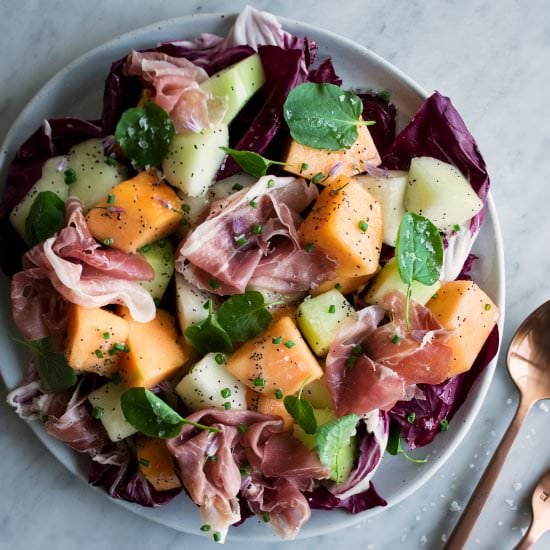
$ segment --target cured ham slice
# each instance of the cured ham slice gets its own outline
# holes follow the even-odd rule
[[[142,53],[134,50],[128,56],[124,69],[127,76],[137,76],[154,90],[152,100],[170,114],[177,132],[182,133],[187,131],[198,132],[204,128],[213,126],[221,121],[226,111],[226,102],[221,98],[211,98],[209,94],[200,88],[199,84],[208,78],[206,71],[182,57],[174,57],[158,52],[146,52]]]
[[[90,308],[114,304],[127,305],[133,318],[141,323],[154,319],[156,308],[150,293],[135,281],[153,279],[154,272],[150,265],[139,255],[130,255],[111,249],[103,249],[91,236],[84,217],[80,201],[73,197],[66,202],[68,224],[57,234],[29,250],[23,258],[23,270],[15,274],[11,282],[11,303],[14,322],[27,340],[34,340],[51,336],[56,344],[63,338],[66,321],[66,300]]]
[[[234,194],[226,199],[213,203],[206,219],[189,233],[179,250],[175,268],[196,286],[221,295],[243,293],[249,284],[257,288],[287,293],[307,290],[331,275],[334,263],[320,251],[310,254],[302,249],[298,240],[297,227],[301,222],[299,214],[318,197],[317,187],[308,184],[302,179],[264,176],[251,188]],[[278,266],[273,278],[274,262]]]
[[[242,494],[253,511],[258,514],[270,513],[270,523],[283,536],[294,536],[310,514],[309,506],[301,490],[310,486],[313,479],[325,478],[328,472],[320,463],[314,452],[309,450],[289,434],[283,432],[283,424],[280,418],[249,411],[226,411],[219,409],[207,409],[192,414],[188,420],[216,428],[217,432],[197,431],[192,425],[185,426],[178,437],[168,441],[168,448],[177,462],[183,484],[194,502],[199,505],[203,521],[211,526],[211,530],[219,532],[223,541],[230,525],[240,520],[238,493]],[[294,453],[289,461],[289,452]]]

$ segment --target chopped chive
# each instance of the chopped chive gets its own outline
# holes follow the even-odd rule
[[[227,398],[231,396],[231,389],[229,388],[223,388],[220,392],[222,398]]]
[[[216,363],[221,365],[221,364],[225,363],[225,358],[223,354],[219,353],[215,355],[215,359]]]
[[[241,184],[237,183],[236,183],[232,186],[232,190],[237,191],[239,191],[243,189],[243,186]]]
[[[253,208],[257,208],[257,202],[254,200],[253,200],[249,202],[249,205]]]
[[[360,355],[363,351],[363,349],[361,345],[355,345],[353,348],[352,353],[355,355]]]
[[[157,241],[157,243],[156,243],[158,247],[163,248],[166,246],[166,240],[164,239],[160,239],[162,240]]]
[[[440,431],[447,431],[449,427],[449,423],[447,419],[445,417],[439,424]]]
[[[203,305],[203,308],[208,310],[210,306],[210,300],[206,301]]]
[[[323,173],[322,172],[318,172],[318,173],[314,175],[311,181],[316,184],[322,182],[325,177]]]
[[[340,290],[341,290],[342,286],[338,281],[334,286],[335,289]]]
[[[117,165],[117,163],[115,159],[111,157],[107,157],[105,160],[105,164],[106,164],[109,166],[113,166],[113,167]]]
[[[484,307],[485,311],[487,311],[491,310],[492,306],[490,303],[486,303]]]
[[[461,228],[459,224],[455,224],[453,227],[454,231],[458,232],[462,229]]]
[[[208,461],[212,462],[216,462],[217,460],[217,456],[215,455],[208,455],[207,458]]]
[[[368,223],[364,220],[360,220],[358,223],[358,225],[359,229],[363,232],[366,232],[368,229]]]
[[[129,351],[129,349],[127,345],[126,344],[116,343],[113,346],[113,348],[117,351],[123,352],[124,351]]]
[[[245,465],[239,468],[240,474],[243,477],[247,475],[249,470],[248,471],[248,466]]]
[[[300,169],[300,173],[304,172],[303,171],[308,169],[309,165],[306,163],[302,163]]]
[[[328,313],[333,314],[336,312],[336,308],[334,304],[331,304],[328,309]]]
[[[208,283],[211,288],[215,290],[215,289],[219,288],[220,284],[216,279],[211,279],[213,278],[209,279]]]
[[[153,248],[151,244],[147,244],[142,247],[141,247],[140,251],[144,253],[146,253],[148,252]]]
[[[70,185],[74,184],[77,180],[76,172],[71,168],[68,168],[68,169],[64,171],[64,182],[66,185]]]
[[[182,211],[185,213],[189,213],[191,210],[191,206],[188,204],[183,204],[182,207]]]
[[[229,402],[225,402],[223,405],[225,409],[226,410],[230,410],[231,408],[231,403]]]
[[[213,540],[216,542],[220,542],[222,538],[221,532],[217,531],[213,533]]]
[[[105,339],[109,339],[111,335],[110,334],[109,332],[104,332],[103,334],[103,338]]]
[[[283,395],[283,393],[281,389],[277,388],[275,391],[275,395],[276,399],[282,399]]]
[[[255,378],[253,381],[253,385],[256,387],[264,387],[265,385],[265,380],[262,378]]]
[[[267,188],[271,188],[274,187],[275,183],[276,182],[272,179],[271,179],[269,180],[268,180],[267,184]]]
[[[276,337],[272,338],[272,343],[277,345],[282,343],[282,337],[278,336],[280,337]]]
[[[393,344],[397,344],[401,341],[401,337],[399,335],[395,334],[392,338],[391,341]]]
[[[256,223],[255,223],[252,228],[252,233],[258,235],[262,233],[263,232],[263,228],[262,224]]]
[[[104,409],[101,407],[94,407],[92,411],[92,417],[95,419],[100,419],[102,416],[104,412]]]
[[[241,234],[233,237],[237,246],[242,246],[246,244],[247,242],[247,240],[244,234]]]
[[[346,367],[353,367],[357,362],[359,357],[351,355],[346,361],[345,364]]]
[[[142,458],[139,458],[138,462],[145,467],[149,467],[150,465],[150,461],[146,459]]]
[[[437,292],[433,294],[432,297],[433,299],[437,299],[439,296],[439,295]]]
[[[96,357],[99,359],[103,358],[104,356],[103,352],[99,349],[96,349],[94,353],[95,353]]]
[[[113,194],[109,194],[108,196],[107,203],[110,204],[114,204],[115,202],[115,195]]]
[[[200,531],[207,532],[211,530],[211,526],[207,524],[205,524],[200,527]]]
[[[268,523],[270,520],[270,514],[268,512],[264,512],[262,515],[262,518],[265,523]]]
[[[246,433],[248,430],[248,425],[246,424],[239,424],[239,426],[238,428],[240,433]]]
[[[118,352],[118,350],[114,347],[113,347],[108,350],[108,352],[109,356],[113,356],[117,354]]]
[[[118,384],[121,382],[121,378],[119,373],[117,372],[113,374],[111,378],[111,382],[114,384]]]
[[[304,248],[305,251],[309,253],[313,250],[314,246],[314,243],[308,243]]]
[[[114,239],[110,237],[108,237],[104,239],[103,242],[104,245],[109,246],[113,244],[114,243]]]
[[[414,422],[416,418],[416,413],[414,412],[412,412],[407,415],[407,420],[409,423],[413,423]]]
[[[293,341],[289,339],[283,344],[289,349],[290,349],[296,345]]]

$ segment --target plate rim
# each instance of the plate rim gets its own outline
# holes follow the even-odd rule
[[[404,487],[385,507],[376,507],[354,515],[338,511],[341,519],[336,526],[332,525],[314,527],[308,522],[294,540],[305,539],[338,531],[357,524],[395,506],[412,495],[434,476],[456,450],[474,423],[484,402],[495,373],[502,343],[505,314],[505,270],[502,234],[499,219],[490,189],[487,199],[487,214],[492,224],[496,242],[495,253],[497,268],[497,296],[494,296],[500,311],[498,323],[500,339],[497,354],[476,380],[473,387],[476,391],[476,395],[469,394],[470,407],[461,424],[455,431],[455,436],[426,471]],[[13,135],[36,103],[54,87],[56,82],[88,59],[112,48],[120,41],[136,39],[168,26],[186,23],[190,20],[211,22],[217,19],[228,20],[233,19],[239,14],[235,12],[211,12],[191,14],[160,20],[132,30],[107,40],[72,60],[49,78],[23,107],[6,133],[1,146],[0,173],[8,166],[8,145],[14,140]],[[428,91],[403,71],[369,48],[327,29],[291,18],[275,15],[284,27],[296,27],[305,34],[309,31],[325,37],[355,51],[397,79],[423,100],[429,96]],[[48,435],[41,424],[34,422],[25,422],[54,457],[73,475],[84,482],[88,489],[93,489],[117,504],[139,516],[186,534],[202,536],[186,527],[180,528],[165,524],[158,515],[151,515],[149,508],[111,497],[101,488],[90,485],[84,473],[75,468],[63,455],[66,449],[64,444]],[[226,540],[237,542],[255,541],[260,542],[284,542],[270,530],[266,529],[264,534],[245,535],[242,529],[231,529]],[[0,368],[0,374],[7,387],[4,371]],[[325,514],[328,512],[315,510],[313,514]],[[0,190],[4,186],[5,180],[0,183]]]

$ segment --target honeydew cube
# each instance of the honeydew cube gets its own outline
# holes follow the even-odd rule
[[[164,239],[143,247],[138,251],[153,268],[155,275],[151,281],[140,281],[139,284],[144,288],[149,291],[151,295],[157,302],[161,300],[172,277],[174,270],[174,248],[171,241]]]
[[[204,306],[211,297],[209,293],[199,289],[187,282],[181,274],[176,273],[175,279],[176,285],[176,304],[179,323],[182,334],[185,334],[186,329],[193,324],[202,321],[208,317],[208,311]]]
[[[325,376],[320,378],[309,383],[303,388],[302,397],[311,403],[312,406],[317,409],[333,409],[333,404],[327,385]]]
[[[175,388],[176,392],[181,398],[187,407],[194,411],[212,407],[223,407],[242,410],[247,409],[246,394],[246,386],[237,380],[225,367],[227,358],[223,353],[209,353],[193,366],[190,370],[181,380]]]
[[[355,321],[357,317],[355,310],[338,290],[334,289],[312,298],[306,298],[298,308],[296,317],[299,328],[316,355],[321,356],[326,355],[336,334],[344,324]]]
[[[110,382],[94,391],[88,396],[88,400],[94,408],[95,416],[97,416],[102,423],[111,441],[116,442],[126,438],[138,432],[126,419],[122,411],[121,404],[121,396],[127,389],[122,383],[117,384]]]
[[[474,216],[482,209],[483,203],[471,186],[469,182],[455,166],[431,157],[418,157],[412,159],[409,172],[407,189],[405,194],[404,205],[407,210],[430,219],[441,230],[447,230],[455,225],[461,225]]]

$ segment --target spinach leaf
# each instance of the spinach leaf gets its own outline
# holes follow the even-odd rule
[[[235,295],[226,300],[220,307],[218,311],[218,319],[220,324],[234,342],[243,342],[248,340],[259,334],[269,326],[272,320],[272,314],[267,310],[263,295],[257,291],[248,291],[240,295]]]
[[[306,434],[315,434],[317,430],[317,424],[312,405],[306,400],[295,396],[289,395],[284,398],[284,404],[287,411],[294,419],[299,426],[303,429]]]
[[[139,167],[152,166],[158,166],[167,154],[171,142],[175,134],[175,129],[173,123],[168,114],[160,107],[153,102],[147,101],[141,107],[131,108],[123,113],[115,129],[115,139],[127,158]]]
[[[294,88],[289,94],[283,107],[285,120],[289,126],[291,135],[296,141],[304,145],[317,149],[339,150],[349,148],[355,143],[358,137],[357,125],[369,125],[374,123],[360,119],[363,108],[362,100],[352,92],[343,90],[334,84],[322,83],[304,83]]]
[[[213,313],[212,299],[207,303],[209,313],[207,318],[197,323],[192,324],[186,329],[185,334],[190,340],[193,346],[203,355],[212,352],[230,353],[233,349],[232,341],[229,335],[216,319]]]
[[[166,403],[149,390],[142,387],[135,387],[127,390],[121,397],[121,405],[122,411],[127,421],[140,432],[150,437],[165,438],[169,438],[176,437],[180,432],[183,425],[188,424],[212,432],[219,432],[221,430],[187,420],[182,417]]]
[[[43,386],[46,392],[57,392],[71,387],[77,382],[77,376],[75,370],[70,367],[62,353],[54,352],[52,348],[51,339],[47,337],[43,339],[31,341],[15,340],[31,349],[33,353],[36,368],[41,380]]]
[[[419,464],[427,463],[427,459],[416,459],[412,457],[406,453],[402,446],[401,439],[401,430],[398,424],[393,421],[390,425],[389,435],[386,450],[388,453],[395,456],[400,454],[407,460],[412,463]]]
[[[350,445],[351,439],[355,432],[360,416],[355,414],[351,414],[329,422],[319,427],[316,437],[316,446],[318,455],[320,460],[323,465],[330,469],[330,477],[340,480],[341,472],[342,452]]]
[[[247,173],[257,178],[265,176],[270,166],[275,165],[285,165],[285,163],[268,159],[252,151],[243,151],[234,149],[227,147],[219,147],[234,159],[241,168]]]
[[[65,222],[65,203],[58,195],[51,191],[42,191],[37,195],[32,204],[25,222],[25,235],[28,243],[33,246],[45,240],[50,237],[64,226]]]
[[[409,314],[410,300],[413,280],[425,285],[432,285],[439,279],[443,263],[443,243],[437,227],[427,218],[406,211],[402,218],[398,232],[396,244],[396,258],[401,279],[407,286],[405,317],[406,317],[407,329],[410,329]]]

